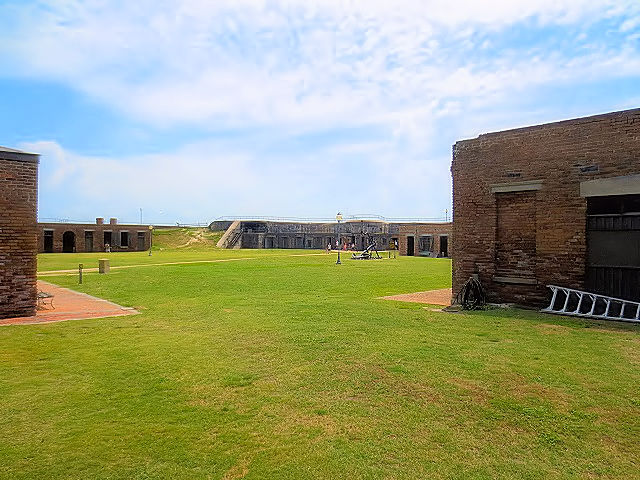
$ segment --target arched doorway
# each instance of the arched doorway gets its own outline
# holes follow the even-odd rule
[[[66,231],[63,235],[63,253],[71,253],[75,252],[76,244],[75,233],[71,231]]]

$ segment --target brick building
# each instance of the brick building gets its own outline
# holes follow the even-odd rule
[[[334,245],[339,235],[340,243],[355,244],[356,249],[361,250],[367,247],[368,238],[373,237],[379,249],[386,250],[397,241],[400,254],[440,257],[449,257],[451,223],[421,223],[417,222],[399,223],[369,220],[348,221],[341,223],[299,222],[284,222],[239,220],[230,223],[224,235],[218,243],[219,248],[275,248],[324,249],[329,244]],[[211,229],[219,228],[219,222],[214,222],[210,225]]]
[[[548,283],[629,299],[640,299],[640,109],[625,111],[481,135],[477,138],[457,142],[453,149],[453,290],[455,295],[470,276],[476,272],[487,290],[490,301],[540,306],[548,302]]]
[[[399,246],[398,248],[401,255],[407,255],[439,257],[450,257],[451,244],[452,222],[444,222],[442,223],[400,223],[392,224],[395,232],[394,237],[398,239]]]
[[[0,318],[35,315],[37,299],[36,275],[37,265],[36,223],[37,219],[37,182],[39,155],[0,147]]]
[[[43,253],[104,252],[108,243],[112,252],[121,251],[143,251],[149,249],[151,232],[148,226],[142,225],[122,225],[117,223],[117,219],[113,218],[106,225],[103,218],[97,218],[95,224],[62,223],[38,223],[38,252]]]

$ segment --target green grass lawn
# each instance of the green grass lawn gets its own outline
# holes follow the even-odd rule
[[[290,256],[311,251],[225,251],[201,247],[196,248],[110,255],[115,265],[238,258],[250,259],[227,262],[156,266],[115,270],[109,275],[87,274],[81,287],[73,275],[46,277],[49,281],[139,309],[140,316],[0,328],[0,478],[267,478],[461,478],[640,478],[640,334],[637,326],[567,319],[514,309],[468,313],[443,313],[421,305],[379,300],[376,296],[450,287],[450,262],[444,259],[406,258],[345,262],[336,267],[334,255]],[[87,266],[104,254],[40,255],[41,271]]]

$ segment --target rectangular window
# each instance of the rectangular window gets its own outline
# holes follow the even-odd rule
[[[419,243],[420,252],[433,252],[433,236],[429,235],[424,235],[420,237],[420,245]]]
[[[128,248],[129,240],[129,232],[125,231],[121,231],[123,232],[120,232],[120,247],[123,248]]]

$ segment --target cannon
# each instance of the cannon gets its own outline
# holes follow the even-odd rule
[[[351,258],[355,260],[361,260],[378,259],[383,258],[379,254],[377,248],[375,239],[369,235],[367,235],[367,242],[368,246],[365,250],[359,253],[354,253]]]

